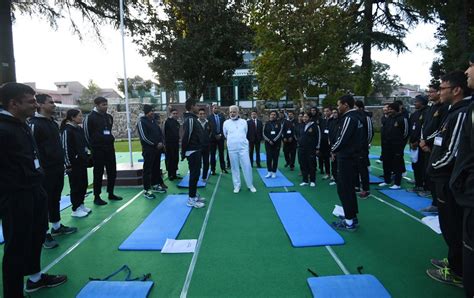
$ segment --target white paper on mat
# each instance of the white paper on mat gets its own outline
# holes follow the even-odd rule
[[[335,207],[332,213],[334,216],[338,217],[342,216],[343,218],[345,215],[344,211],[342,207],[343,206],[335,205],[335,206]]]
[[[194,253],[197,242],[197,239],[189,239],[179,240],[171,239],[167,239],[161,251],[161,253]]]
[[[422,218],[422,222],[429,227],[438,234],[442,234],[441,229],[440,231],[439,217],[437,216],[427,216]]]

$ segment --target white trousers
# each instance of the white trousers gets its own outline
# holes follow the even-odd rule
[[[229,151],[229,155],[231,166],[233,184],[234,188],[241,188],[240,170],[241,166],[243,173],[246,184],[248,188],[253,187],[253,182],[252,169],[250,161],[249,151],[244,149],[237,151]]]

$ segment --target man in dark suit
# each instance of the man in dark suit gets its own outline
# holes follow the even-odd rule
[[[247,120],[248,127],[247,138],[249,142],[249,149],[250,161],[253,168],[253,158],[254,150],[255,148],[256,160],[256,164],[258,168],[261,168],[260,159],[260,148],[261,140],[263,139],[262,135],[263,129],[263,125],[262,121],[257,118],[257,112],[252,110],[251,115],[251,119]]]
[[[216,105],[212,105],[212,114],[208,118],[208,120],[211,125],[212,130],[212,134],[210,142],[210,155],[211,174],[215,176],[216,166],[216,149],[219,153],[219,160],[222,173],[227,173],[224,155],[224,143],[223,128],[223,124],[225,120],[224,116],[219,112],[219,107]]]

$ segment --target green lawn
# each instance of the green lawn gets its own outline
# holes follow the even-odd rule
[[[126,140],[119,140],[115,142],[115,151],[118,152],[129,152],[129,149],[128,140],[124,139]],[[139,140],[133,140],[132,138],[132,151],[135,152],[141,152],[142,148]]]

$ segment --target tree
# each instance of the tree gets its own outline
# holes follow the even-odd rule
[[[161,3],[161,8],[167,16],[162,19],[152,16],[147,20],[151,25],[141,30],[134,40],[139,46],[142,54],[151,57],[150,68],[157,73],[161,85],[168,90],[174,90],[177,81],[182,81],[185,89],[190,97],[197,99],[202,95],[207,85],[212,84],[221,84],[229,81],[235,69],[242,64],[242,52],[251,48],[251,31],[243,22],[243,15],[238,2],[222,0],[218,1],[208,0],[204,1],[194,0],[185,1],[179,0],[168,0]]]
[[[304,106],[305,95],[311,84],[320,87],[327,84],[330,89],[337,90],[343,83],[351,63],[348,57],[348,35],[350,20],[344,11],[335,6],[327,5],[325,1],[317,0],[315,1],[260,1],[253,9],[251,20],[255,34],[255,45],[259,54],[254,63],[257,78],[259,85],[258,98],[263,99],[278,99],[287,94],[299,101],[301,106]]]
[[[88,86],[87,87],[83,89],[81,96],[80,95],[81,100],[88,101],[92,101],[97,97],[100,95],[101,89],[93,80],[89,80]]]
[[[372,91],[370,95],[375,96],[381,94],[386,97],[389,97],[394,90],[400,85],[399,78],[397,75],[391,76],[388,71],[390,70],[390,66],[381,62],[373,61]]]
[[[151,80],[145,80],[139,76],[135,76],[135,77],[127,79],[128,87],[127,89],[130,97],[133,97],[135,92],[139,97],[141,97],[142,98],[146,92],[148,92],[151,90],[153,83]],[[125,94],[125,88],[124,79],[118,78],[118,84],[117,86],[120,91]]]

